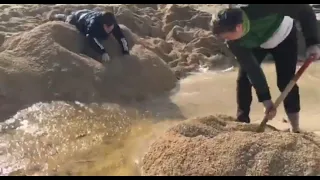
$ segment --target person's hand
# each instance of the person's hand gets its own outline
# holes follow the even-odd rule
[[[271,120],[276,116],[277,112],[276,107],[275,109],[274,104],[272,100],[265,100],[267,101],[263,101],[265,115],[266,115],[268,120]]]
[[[110,62],[110,55],[109,57],[108,53],[103,53],[102,58],[101,58],[103,63],[107,63]]]
[[[320,47],[319,47],[320,45],[318,44],[314,45],[313,45],[309,47],[308,46],[306,53],[308,59],[310,56],[313,56],[314,60],[319,60],[320,56]]]

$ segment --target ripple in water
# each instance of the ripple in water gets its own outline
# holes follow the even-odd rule
[[[147,115],[141,115],[135,109],[121,108],[120,106],[112,104],[105,104],[101,105],[95,104],[85,105],[81,103],[51,102],[53,103],[38,103],[30,107],[19,112],[13,117],[5,122],[1,125],[0,148],[0,171],[1,175],[140,175],[139,164],[140,158],[147,149],[149,143],[166,129],[174,124],[172,121],[152,124]]]

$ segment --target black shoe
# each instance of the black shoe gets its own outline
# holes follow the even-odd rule
[[[246,123],[250,123],[251,121],[249,116],[244,114],[243,111],[239,110],[238,109],[237,116],[237,121],[240,122]]]

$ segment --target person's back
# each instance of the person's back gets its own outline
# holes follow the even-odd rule
[[[87,36],[85,35],[89,34],[90,29],[94,28],[96,36],[99,36],[96,38],[103,39],[107,38],[108,34],[103,29],[100,21],[101,21],[103,14],[104,13],[96,11],[85,9],[84,10],[80,10],[73,13],[72,14],[66,21],[76,26],[79,31],[84,35]],[[100,28],[98,27],[100,24]]]

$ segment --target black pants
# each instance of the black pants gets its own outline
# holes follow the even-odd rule
[[[86,10],[81,10],[73,12],[69,15],[67,16],[66,21],[66,22],[71,24],[72,25],[76,26],[77,28],[80,32],[84,32],[84,28],[83,30],[84,27],[80,27],[79,23],[76,21],[79,21],[80,17],[84,14],[88,13],[89,10],[84,9]]]
[[[259,63],[261,63],[268,53],[271,53],[275,62],[277,77],[277,86],[282,93],[286,86],[293,77],[295,73],[296,69],[298,49],[297,40],[297,30],[295,26],[293,26],[292,30],[285,40],[276,47],[272,49],[265,49],[259,48],[253,49],[254,55]],[[249,116],[252,99],[252,86],[247,76],[246,72],[240,69],[239,72],[237,82],[237,120],[243,122],[250,123],[250,118]],[[295,85],[284,101],[284,106],[286,113],[295,113],[300,111],[300,104],[299,89],[297,85]]]

